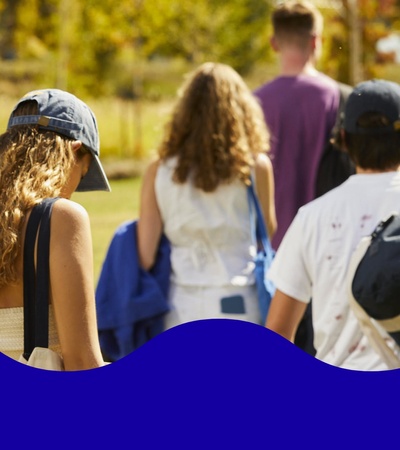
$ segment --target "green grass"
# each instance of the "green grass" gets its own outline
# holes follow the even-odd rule
[[[143,100],[144,101],[125,101],[115,98],[105,98],[101,99],[93,99],[87,101],[88,105],[92,108],[98,120],[101,148],[101,158],[128,158],[141,159],[146,158],[151,154],[157,146],[162,136],[164,125],[166,123],[172,107],[172,101],[163,101],[155,102]]]
[[[126,179],[109,181],[113,192],[77,192],[73,194],[72,199],[86,208],[90,217],[93,242],[94,271],[95,283],[97,282],[106,253],[112,237],[118,225],[128,220],[132,220],[138,218],[139,210],[141,177]]]

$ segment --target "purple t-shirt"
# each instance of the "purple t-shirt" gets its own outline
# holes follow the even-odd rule
[[[317,76],[304,75],[292,76],[281,76],[255,90],[254,94],[260,99],[266,121],[271,134],[271,158],[274,170],[275,186],[275,203],[278,226],[277,231],[272,240],[273,247],[277,249],[287,229],[300,207],[315,198],[315,188],[317,171],[323,150],[335,122],[340,97],[338,85],[335,81],[320,72]]]

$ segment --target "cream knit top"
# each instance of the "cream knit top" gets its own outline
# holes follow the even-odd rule
[[[18,360],[23,351],[24,342],[23,319],[23,307],[16,307],[14,308],[0,308],[0,351],[13,359]],[[61,349],[56,328],[53,309],[50,304],[49,311],[49,348],[61,354]]]

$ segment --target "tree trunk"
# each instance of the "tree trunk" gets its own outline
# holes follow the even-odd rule
[[[362,58],[362,26],[358,9],[358,0],[349,0],[346,2],[347,6],[347,13],[349,29],[350,61],[349,68],[350,66],[350,78],[351,84],[355,85],[364,80],[364,74]]]

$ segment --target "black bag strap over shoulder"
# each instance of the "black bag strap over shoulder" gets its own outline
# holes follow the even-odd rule
[[[26,229],[23,260],[23,284],[24,306],[24,357],[27,361],[35,347],[48,347],[49,311],[49,264],[50,242],[50,219],[53,206],[58,197],[50,199],[45,199],[33,208]],[[37,269],[35,272],[35,244],[37,235],[38,236],[36,265]]]
[[[355,166],[348,154],[331,141],[339,134],[344,118],[345,106],[348,98],[353,88],[349,85],[338,82],[339,96],[339,105],[335,123],[330,136],[326,144],[322,155],[317,174],[315,188],[315,197],[319,197],[344,182],[347,178],[355,173]]]
[[[339,131],[343,123],[344,119],[345,106],[348,98],[351,93],[353,89],[353,87],[349,85],[339,82],[338,81],[339,95],[340,95],[339,100],[339,106],[338,108],[336,120],[332,133],[334,135]]]

